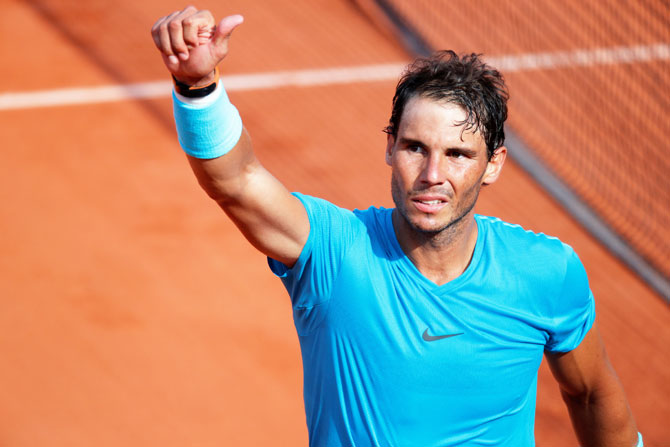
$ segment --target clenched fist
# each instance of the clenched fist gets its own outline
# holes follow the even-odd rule
[[[215,68],[228,53],[228,43],[233,30],[244,21],[241,15],[234,15],[226,17],[216,24],[211,12],[190,6],[181,11],[177,11],[158,20],[153,26],[151,32],[155,44],[160,51],[167,68],[175,78],[184,83],[193,86],[207,85],[213,81]]]

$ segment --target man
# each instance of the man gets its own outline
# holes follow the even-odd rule
[[[621,386],[607,358],[594,322],[594,304],[583,266],[571,248],[553,238],[535,234],[493,218],[473,214],[480,187],[496,182],[508,152],[503,145],[507,95],[501,75],[473,55],[461,57],[447,51],[414,63],[398,84],[388,131],[386,162],[391,168],[394,209],[343,210],[321,199],[289,193],[256,159],[236,108],[229,102],[215,68],[227,53],[230,34],[243,21],[239,15],[225,18],[216,26],[211,13],[190,7],[159,19],[151,33],[175,82],[174,108],[179,140],[203,189],[216,201],[255,247],[268,256],[271,270],[281,277],[290,295],[303,358],[305,406],[311,446],[532,446],[538,365],[545,354],[559,385],[582,446],[633,446],[642,444]]]

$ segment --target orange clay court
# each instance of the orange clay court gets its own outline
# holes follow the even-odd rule
[[[0,109],[0,139],[4,158],[0,166],[0,358],[0,447],[306,445],[300,357],[287,294],[259,255],[199,188],[177,143],[167,86],[158,98]],[[345,207],[390,206],[389,173],[383,161],[384,133],[396,80],[353,80],[345,82],[230,90],[230,94],[252,136],[260,160],[291,189],[323,197]],[[667,304],[588,235],[514,163],[508,163],[500,181],[481,195],[478,211],[556,236],[575,247],[586,267],[597,302],[598,322],[613,363],[625,387],[646,446],[670,446],[670,315]],[[176,1],[6,0],[0,22],[3,93],[169,81],[148,30],[157,18],[186,5]],[[224,75],[405,63],[411,59],[396,40],[373,25],[354,3],[346,0],[286,1],[232,0],[225,3],[204,0],[196,6],[211,9],[216,17],[241,12],[246,20],[233,37],[230,56],[221,67]],[[538,447],[576,446],[567,414],[547,367],[540,369],[536,430]],[[511,103],[511,124],[523,124]],[[511,95],[519,78],[509,76]]]

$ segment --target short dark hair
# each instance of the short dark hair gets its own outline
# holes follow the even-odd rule
[[[430,57],[417,59],[408,67],[399,80],[393,100],[392,112],[389,124],[383,131],[396,138],[404,108],[408,101],[416,95],[437,100],[442,100],[461,106],[468,115],[463,124],[467,124],[465,129],[481,132],[486,144],[489,160],[493,155],[494,151],[504,144],[504,123],[507,117],[507,102],[509,95],[502,75],[495,69],[485,64],[478,54],[467,54],[460,56],[450,50],[436,52]]]

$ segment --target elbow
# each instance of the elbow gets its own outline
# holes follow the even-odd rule
[[[569,390],[562,388],[560,390],[561,396],[563,400],[568,407],[577,407],[586,408],[592,405],[597,398],[597,393],[595,393],[590,390],[584,389],[579,391]]]
[[[610,410],[614,408],[628,408],[627,402],[623,388],[615,375],[607,375],[605,379],[594,383],[589,386],[571,387],[562,387],[560,388],[562,398],[568,407],[584,409],[601,409],[607,406]]]

